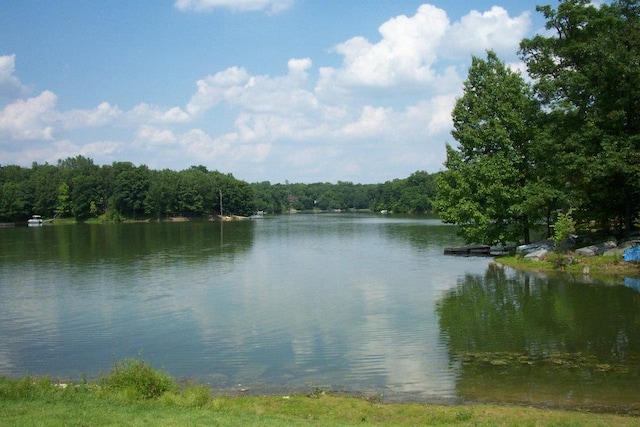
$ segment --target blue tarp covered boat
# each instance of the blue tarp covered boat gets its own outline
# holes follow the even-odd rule
[[[640,245],[636,245],[636,246],[626,249],[624,253],[623,259],[627,262],[636,261],[640,261]]]

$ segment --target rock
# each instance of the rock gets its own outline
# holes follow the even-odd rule
[[[524,256],[524,259],[539,261],[544,260],[549,252],[549,250],[545,248],[541,248],[532,252],[531,252]]]
[[[581,248],[580,248],[575,251],[576,255],[586,257],[592,257],[597,255],[597,251],[598,249],[596,245],[591,245],[593,246],[589,246]]]
[[[603,254],[605,256],[610,256],[615,257],[613,256],[618,256],[622,257],[627,248],[621,247],[617,247],[605,251]]]
[[[554,246],[553,242],[549,240],[542,241],[533,243],[525,245],[521,245],[516,248],[516,254],[526,255],[530,254],[539,250],[544,249],[548,251],[552,250]]]
[[[607,251],[613,249],[617,247],[617,242],[610,240],[603,243],[595,245],[588,246],[578,249],[574,252],[579,256],[590,257],[603,254]]]

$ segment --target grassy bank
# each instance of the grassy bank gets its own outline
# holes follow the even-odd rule
[[[201,426],[217,425],[221,426],[258,425],[264,426],[311,425],[335,426],[366,425],[532,425],[629,426],[640,425],[640,418],[607,414],[594,414],[513,406],[479,405],[437,405],[413,403],[382,403],[378,400],[328,394],[319,391],[308,395],[239,396],[235,397],[213,395],[209,389],[203,386],[179,387],[172,378],[142,361],[132,359],[119,362],[108,375],[96,381],[73,384],[58,384],[46,378],[0,379],[0,425],[15,426],[116,426]]]
[[[577,257],[565,256],[569,263],[560,267],[551,262],[545,260],[541,261],[530,260],[514,256],[500,256],[495,259],[496,263],[522,270],[552,273],[564,272],[574,274],[585,274],[585,268],[588,268],[588,275],[594,277],[627,277],[640,278],[640,263],[623,261],[621,257],[613,256]]]

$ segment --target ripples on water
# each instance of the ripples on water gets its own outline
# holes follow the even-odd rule
[[[459,244],[453,228],[427,218],[340,214],[336,215],[293,215],[236,223],[134,224],[3,229],[0,244],[0,375],[49,374],[66,378],[91,377],[107,371],[115,360],[139,354],[175,376],[195,378],[217,388],[249,387],[264,391],[318,387],[375,393],[395,398],[425,399],[472,398],[468,392],[479,384],[476,370],[469,367],[469,354],[480,351],[494,356],[496,352],[526,353],[526,348],[503,348],[490,328],[482,323],[489,312],[498,323],[507,321],[511,308],[522,304],[522,282],[513,282],[508,293],[501,294],[486,283],[488,258],[455,258],[442,255],[443,247]],[[520,332],[531,348],[555,332],[529,328],[535,335]],[[491,344],[485,349],[467,345],[481,331],[479,338]],[[624,298],[637,298],[627,321],[635,321],[638,312],[637,291]],[[464,317],[475,308],[484,315]],[[627,337],[628,342],[637,343],[636,336]],[[575,312],[581,308],[564,305]]]

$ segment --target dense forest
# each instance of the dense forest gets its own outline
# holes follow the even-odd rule
[[[119,221],[127,219],[161,219],[178,216],[191,217],[209,217],[221,214],[247,216],[260,210],[272,213],[280,213],[292,210],[340,210],[367,209],[417,213],[430,211],[432,201],[435,197],[435,177],[425,172],[417,172],[405,179],[399,179],[380,184],[354,184],[349,182],[302,184],[273,184],[266,182],[251,184],[235,178],[231,175],[209,170],[203,166],[194,166],[183,171],[163,170],[152,170],[143,165],[137,166],[128,162],[115,162],[110,165],[97,166],[90,158],[79,156],[58,161],[58,165],[34,164],[29,168],[12,165],[0,166],[0,222],[22,222],[35,213],[47,218],[68,217],[81,221],[93,218],[101,218],[107,221]]]
[[[637,226],[640,215],[640,3],[636,0],[618,0],[595,7],[589,0],[563,0],[556,9],[546,6],[536,8],[546,19],[547,33],[523,40],[520,45],[520,55],[527,68],[530,81],[508,67],[490,50],[485,58],[473,57],[463,92],[452,112],[455,146],[447,145],[446,169],[437,179],[437,199],[434,205],[444,221],[457,224],[467,241],[488,243],[529,242],[532,235],[550,234],[559,213],[572,216],[578,230],[594,230],[627,235]]]

